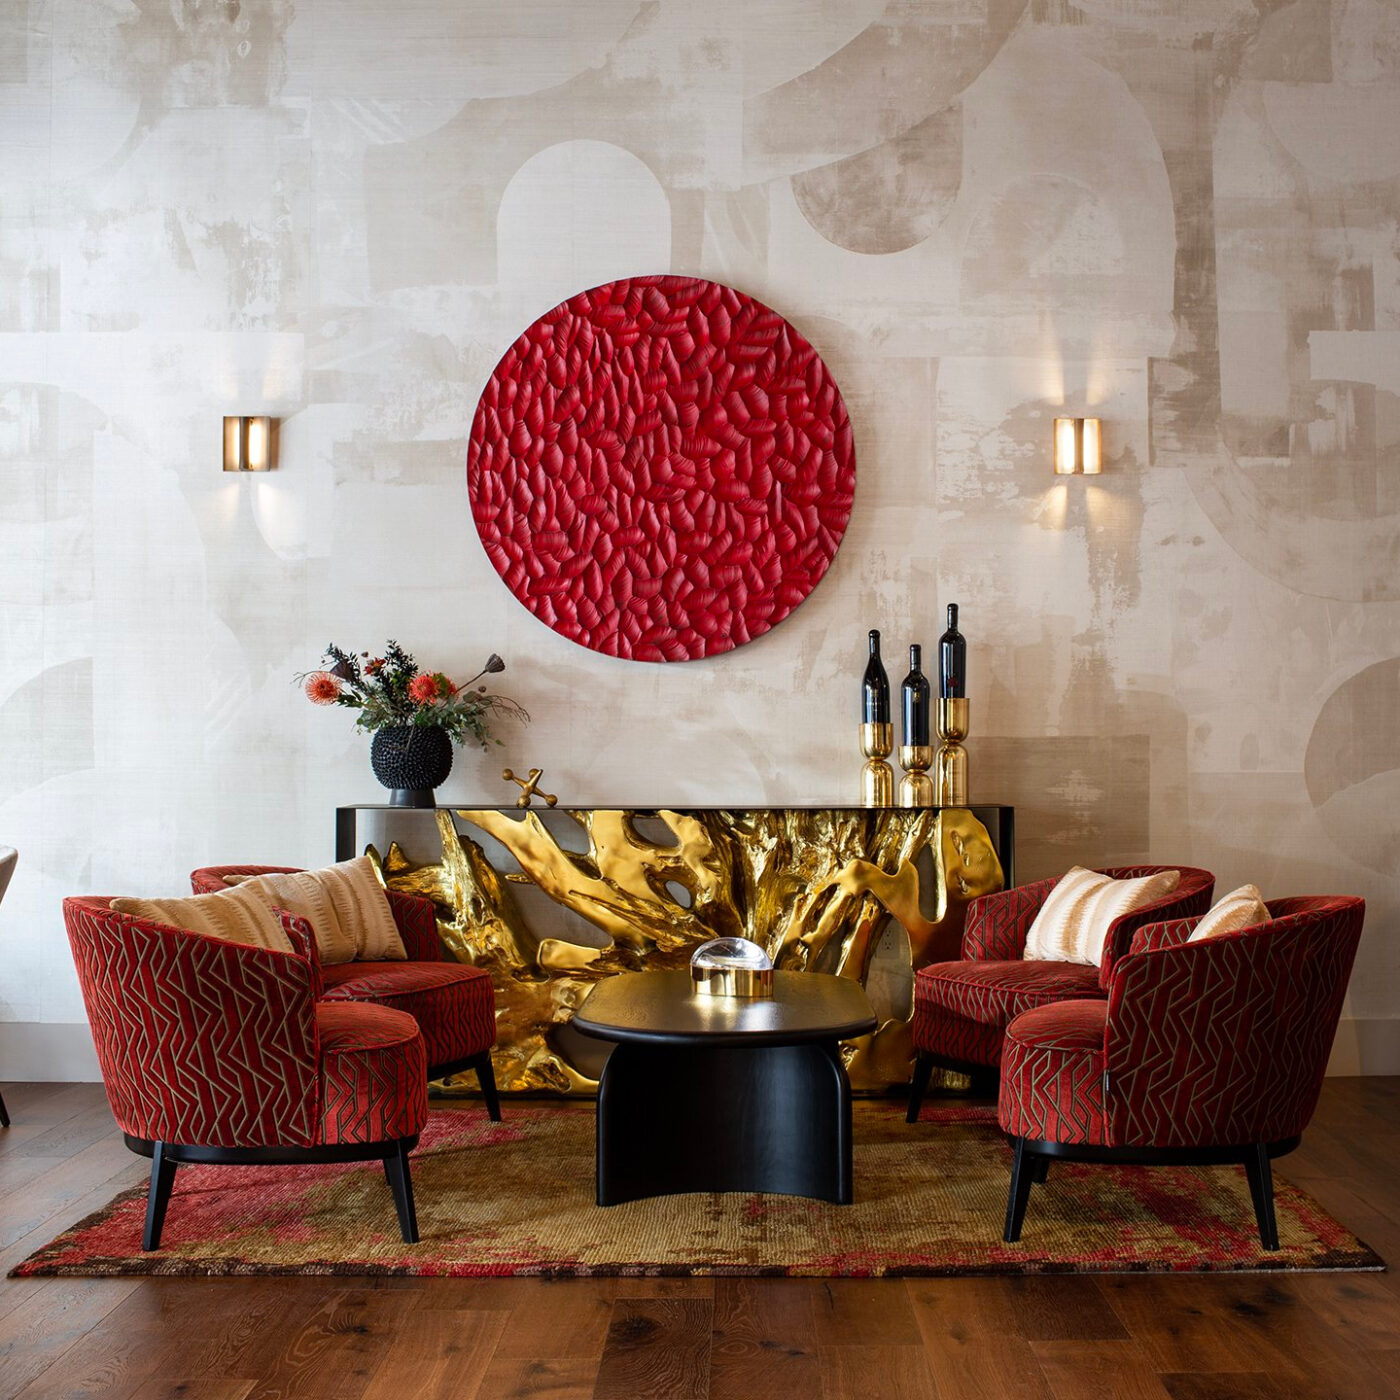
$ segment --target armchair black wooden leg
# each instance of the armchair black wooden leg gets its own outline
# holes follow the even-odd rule
[[[1031,1158],[1031,1167],[1033,1182],[1037,1184],[1044,1184],[1048,1179],[1050,1164],[1050,1157],[1036,1156]]]
[[[1004,1233],[1004,1242],[1013,1243],[1019,1240],[1026,1209],[1036,1168],[1025,1148],[1025,1139],[1017,1138],[1014,1143],[1015,1149],[1008,1199]]]
[[[491,1055],[487,1052],[475,1058],[472,1062],[487,1109],[490,1121],[501,1122],[501,1114]]]
[[[934,1067],[934,1061],[931,1055],[921,1052],[917,1055],[912,1077],[906,1117],[906,1122],[913,1123],[918,1120],[921,1105],[929,1084]]]
[[[0,1094],[0,1127],[10,1127],[10,1120],[2,1094]]]
[[[1247,1175],[1262,1246],[1265,1250],[1274,1251],[1280,1249],[1275,1212],[1271,1165],[1266,1145],[1257,1143],[1249,1152],[1245,1162]]]
[[[409,1150],[407,1144],[402,1140],[395,1144],[394,1152],[384,1158],[384,1170],[393,1194],[403,1240],[408,1244],[418,1243],[419,1239],[409,1162]]]
[[[159,1249],[164,1221],[176,1171],[176,1163],[167,1157],[164,1143],[157,1140],[154,1144],[142,1248],[148,1252]]]

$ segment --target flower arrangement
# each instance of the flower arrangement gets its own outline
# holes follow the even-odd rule
[[[325,649],[325,667],[297,677],[310,701],[324,705],[334,704],[358,710],[355,726],[372,734],[389,727],[410,725],[422,728],[440,728],[459,746],[471,741],[485,748],[491,739],[491,723],[500,717],[528,721],[528,712],[513,699],[488,692],[486,685],[475,685],[483,676],[504,671],[505,662],[493,652],[477,675],[463,685],[454,684],[444,673],[421,671],[412,656],[391,639],[382,656],[372,657],[364,651],[358,657],[332,644]]]

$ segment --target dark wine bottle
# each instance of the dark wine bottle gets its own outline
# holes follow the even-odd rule
[[[903,681],[902,690],[903,714],[903,745],[908,746],[926,746],[930,744],[930,684],[921,669],[921,646],[915,644],[910,646],[910,671]]]
[[[940,639],[939,662],[941,698],[964,698],[966,694],[966,641],[958,629],[958,604],[950,604],[947,608],[947,629]]]
[[[863,722],[869,724],[889,724],[891,719],[889,682],[880,654],[880,632],[872,629],[869,633],[869,659],[862,682]]]

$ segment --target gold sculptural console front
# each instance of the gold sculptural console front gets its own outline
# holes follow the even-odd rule
[[[958,957],[967,902],[1003,887],[1012,831],[1010,808],[906,809],[892,808],[661,809],[654,812],[576,808],[437,811],[441,860],[417,865],[394,843],[381,867],[387,886],[433,899],[441,938],[458,958],[490,971],[496,989],[498,1036],[494,1057],[498,1081],[506,1091],[594,1092],[598,1050],[568,1025],[594,981],[626,971],[685,967],[697,946],[715,938],[743,937],[760,945],[777,969],[830,971],[865,984],[882,1022],[877,1031],[846,1046],[848,1068],[856,1088],[883,1089],[909,1077],[913,971],[929,963]]]

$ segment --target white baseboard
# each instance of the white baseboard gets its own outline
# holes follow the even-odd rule
[[[100,1077],[92,1036],[87,1023],[19,1022],[0,1022],[0,1082],[67,1082],[98,1081]]]
[[[1400,1076],[1400,1018],[1375,1018],[1371,1019],[1345,1019],[1340,1023],[1327,1070],[1328,1076]]]
[[[56,1082],[97,1081],[100,1077],[91,1035],[85,1023],[0,1022],[0,1082]],[[1328,1067],[1329,1076],[1400,1075],[1400,1018],[1341,1021]]]

